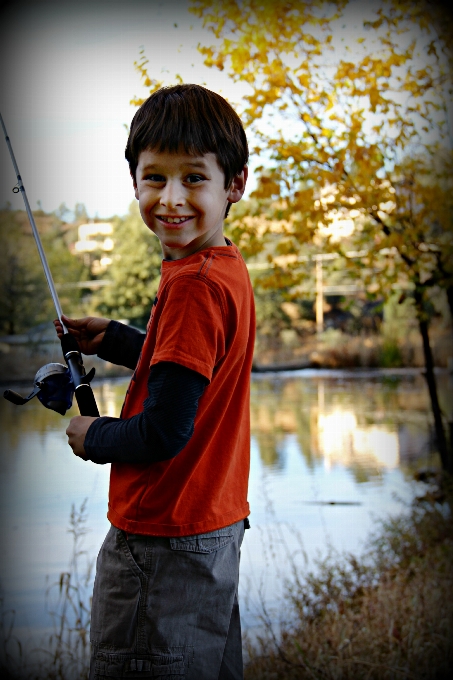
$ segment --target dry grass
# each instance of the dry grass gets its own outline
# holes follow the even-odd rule
[[[450,679],[453,666],[453,526],[451,507],[445,497],[442,503],[433,500],[432,495],[414,506],[407,517],[396,519],[384,525],[379,535],[372,540],[365,558],[359,562],[352,556],[330,558],[318,566],[317,572],[302,580],[296,573],[293,583],[288,587],[285,606],[292,611],[292,625],[283,626],[278,635],[264,610],[263,617],[266,632],[254,645],[248,644],[249,662],[246,669],[246,680],[287,680],[311,678],[333,680]],[[453,498],[450,488],[448,498]]]
[[[86,498],[79,509],[72,507],[68,531],[73,536],[73,546],[68,571],[61,573],[58,582],[51,584],[46,591],[46,600],[47,608],[52,624],[52,632],[43,640],[34,642],[30,645],[25,645],[14,635],[14,611],[0,612],[0,679],[5,680],[88,680],[90,649],[89,635],[93,566],[93,561],[83,547],[83,540],[87,530]]]

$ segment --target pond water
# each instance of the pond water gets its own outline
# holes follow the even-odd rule
[[[244,629],[252,631],[258,626],[263,603],[278,618],[278,602],[285,577],[290,576],[292,569],[305,570],[312,568],[315,559],[333,549],[359,554],[369,533],[376,528],[379,519],[399,512],[418,490],[412,474],[416,468],[438,466],[437,456],[433,452],[428,397],[423,377],[416,372],[354,372],[307,371],[253,376],[251,412],[252,422],[250,492],[251,530],[246,532],[242,551],[240,592]],[[0,577],[4,612],[15,610],[14,631],[19,639],[31,638],[51,627],[45,604],[45,587],[57,581],[61,572],[67,571],[73,543],[68,526],[72,506],[79,508],[86,497],[89,527],[83,546],[94,559],[108,527],[106,516],[109,468],[79,461],[67,447],[65,430],[68,419],[43,408],[36,399],[21,408],[0,399],[1,450],[0,463],[0,530],[3,537],[0,562]],[[118,415],[127,385],[125,378],[96,383],[95,394],[102,415]],[[444,373],[437,375],[442,404],[447,416],[452,403],[453,383],[451,375]],[[78,414],[74,406],[69,415]]]

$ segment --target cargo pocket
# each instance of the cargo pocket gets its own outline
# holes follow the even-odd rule
[[[93,593],[90,636],[92,644],[108,644],[119,652],[127,653],[135,648],[137,623],[140,608],[146,588],[146,576],[135,562],[121,531],[113,527],[109,531],[98,555],[96,575]]]
[[[228,545],[234,541],[233,527],[229,526],[211,532],[189,536],[170,538],[170,545],[172,550],[185,551],[206,554],[214,552]]]
[[[96,657],[94,680],[104,680],[108,678],[129,678],[137,680],[143,678],[162,678],[166,680],[182,680],[185,676],[185,658],[182,648],[169,649],[166,653],[134,654],[119,654],[104,652],[99,652]]]

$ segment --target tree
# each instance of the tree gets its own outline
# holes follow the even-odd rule
[[[142,221],[137,203],[133,202],[130,207],[128,216],[121,218],[114,218],[114,229],[112,237],[115,243],[112,257],[113,261],[107,272],[106,278],[111,280],[112,285],[104,287],[96,301],[97,307],[102,314],[119,316],[127,319],[137,326],[144,328],[148,320],[151,307],[158,287],[162,257],[158,240],[147,228]]]
[[[83,203],[76,203],[74,209],[74,221],[77,222],[83,222],[88,220],[88,215],[86,207]]]
[[[27,215],[25,211],[5,209],[0,212],[0,235],[2,246],[0,253],[0,290],[2,302],[0,309],[0,332],[11,335],[22,332],[38,324],[55,318],[55,312]],[[53,278],[58,290],[62,308],[69,313],[79,301],[81,292],[79,288],[66,285],[84,278],[84,268],[78,259],[72,256],[65,242],[61,220],[55,215],[36,211],[34,215]]]
[[[438,398],[429,337],[431,295],[445,293],[453,316],[453,244],[452,229],[453,161],[451,137],[452,107],[453,25],[451,11],[443,3],[403,0],[384,0],[371,6],[355,2],[236,0],[193,0],[192,10],[215,35],[215,45],[199,47],[209,67],[227,69],[233,80],[249,85],[244,117],[254,141],[253,153],[263,158],[256,195],[266,223],[261,229],[261,245],[253,241],[255,252],[264,247],[278,224],[277,262],[267,283],[277,286],[300,282],[307,270],[301,255],[309,249],[335,250],[344,257],[345,251],[328,234],[325,228],[352,211],[357,225],[351,241],[356,249],[367,253],[353,265],[365,282],[373,284],[375,292],[387,297],[400,285],[413,298],[424,349],[426,372],[439,451],[443,467],[453,473],[452,441],[448,444]],[[254,226],[235,226],[247,238]]]
[[[35,319],[36,299],[43,300],[46,294],[45,283],[38,266],[36,247],[31,233],[27,233],[20,222],[18,213],[11,211],[1,211],[0,216],[0,230],[2,245],[0,253],[0,286],[2,301],[0,316],[1,329],[4,334],[13,335],[33,325]]]

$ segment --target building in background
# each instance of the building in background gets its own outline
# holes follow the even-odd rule
[[[85,264],[89,267],[92,274],[96,276],[106,271],[112,260],[110,256],[114,246],[114,242],[112,238],[113,230],[113,224],[108,222],[92,222],[79,225],[78,230],[78,239],[74,245],[74,253],[84,254]]]

